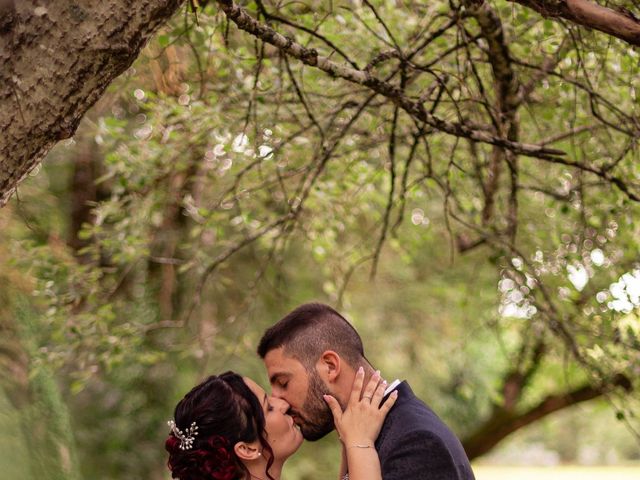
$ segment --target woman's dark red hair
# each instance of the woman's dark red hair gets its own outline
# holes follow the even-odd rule
[[[235,444],[240,441],[250,442],[259,441],[264,451],[268,452],[267,477],[273,480],[268,471],[273,462],[273,453],[265,437],[265,419],[261,403],[245,383],[242,377],[232,372],[227,372],[217,376],[211,376],[187,393],[175,408],[174,419],[178,429],[185,431],[194,421],[198,427],[198,433],[190,450],[180,450],[180,440],[171,433],[165,443],[165,447],[169,454],[168,466],[174,479],[187,480],[239,480],[247,477],[248,471],[235,454],[234,449]]]

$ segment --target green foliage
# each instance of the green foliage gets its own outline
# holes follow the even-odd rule
[[[116,83],[83,124],[74,142],[56,147],[41,172],[23,187],[19,201],[1,212],[2,238],[12,251],[1,257],[3,266],[31,285],[33,315],[18,320],[29,325],[28,354],[42,395],[60,416],[55,428],[71,446],[70,424],[85,478],[157,478],[165,474],[163,443],[174,404],[192,385],[210,373],[233,369],[267,383],[254,349],[264,329],[297,304],[316,298],[337,305],[363,335],[370,360],[390,377],[408,378],[416,391],[463,437],[473,434],[507,401],[506,376],[515,367],[531,371],[512,413],[526,412],[544,399],[587,384],[600,388],[618,374],[626,375],[637,390],[639,334],[637,282],[638,204],[606,176],[624,179],[632,192],[639,180],[637,142],[624,119],[637,118],[638,55],[622,43],[587,34],[577,42],[575,29],[504,2],[497,2],[515,74],[521,86],[532,85],[531,94],[517,111],[518,142],[548,144],[565,151],[568,164],[521,156],[512,161],[495,147],[444,134],[420,124],[385,97],[307,66],[231,26],[212,4],[194,17],[180,17],[158,34],[140,60]],[[376,78],[407,82],[403,93],[444,119],[487,132],[496,132],[499,89],[484,39],[470,40],[482,32],[479,22],[464,15],[401,67],[396,57],[370,67]],[[395,45],[373,11],[361,2],[265,4],[267,10],[324,36],[361,68]],[[451,19],[452,3],[373,2],[395,40],[408,52]],[[305,449],[285,470],[286,478],[317,478],[317,472],[334,472],[336,448],[330,439]],[[315,35],[273,20],[272,27],[342,64],[346,60]],[[637,397],[619,388],[606,393],[622,421],[637,424]],[[86,191],[95,190],[84,213],[70,207]],[[89,162],[92,176],[80,185],[71,181]],[[551,74],[540,75],[540,64],[557,55]],[[544,354],[535,360],[537,343],[544,344]],[[257,17],[261,2],[246,7]]]

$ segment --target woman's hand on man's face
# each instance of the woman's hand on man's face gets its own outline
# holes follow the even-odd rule
[[[332,395],[324,395],[325,400],[329,406],[333,415],[336,430],[345,448],[363,448],[372,447],[377,438],[385,418],[397,399],[397,391],[392,392],[387,400],[381,405],[386,387],[388,383],[380,378],[380,373],[376,372],[364,387],[364,371],[361,366],[357,371],[346,410],[342,410],[337,400]]]

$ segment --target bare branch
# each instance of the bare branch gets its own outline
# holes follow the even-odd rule
[[[368,0],[364,0],[364,2],[374,14],[379,23],[380,23],[393,43],[396,49],[400,52],[402,52],[402,49],[389,28],[386,24],[373,5]]]
[[[335,77],[339,77],[354,83],[366,86],[372,90],[392,100],[410,115],[440,131],[462,138],[468,138],[474,141],[495,145],[511,150],[515,154],[541,158],[554,159],[566,153],[560,150],[547,148],[529,144],[514,142],[491,134],[487,132],[474,129],[463,123],[450,122],[439,118],[426,111],[423,105],[406,97],[399,88],[373,76],[368,72],[336,64],[327,58],[322,56],[314,49],[309,49],[283,36],[267,26],[261,24],[254,19],[241,7],[237,5],[231,0],[217,0],[229,18],[240,28],[283,50],[290,55],[300,60],[305,64],[316,67]]]
[[[388,232],[390,216],[394,201],[396,177],[396,164],[395,160],[396,142],[396,132],[399,110],[397,106],[394,110],[388,150],[390,167],[389,184],[389,189],[387,203],[384,214],[380,236],[373,255],[373,260],[370,277],[372,280],[375,276],[380,254]]]
[[[309,34],[319,39],[341,56],[350,64],[357,69],[359,68],[356,62],[350,59],[345,52],[324,36],[320,34],[316,31],[303,26],[283,17],[278,16],[268,12],[264,6],[263,2],[261,0],[257,0],[257,4],[261,14],[264,16],[267,21],[273,20]]]

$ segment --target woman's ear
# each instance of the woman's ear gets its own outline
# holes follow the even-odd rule
[[[332,350],[326,350],[321,355],[316,365],[316,368],[321,378],[328,384],[336,382],[341,370],[341,358],[338,353]]]
[[[259,442],[254,442],[250,443],[239,441],[234,446],[234,452],[239,459],[243,461],[252,461],[257,459],[261,457],[261,447]]]

